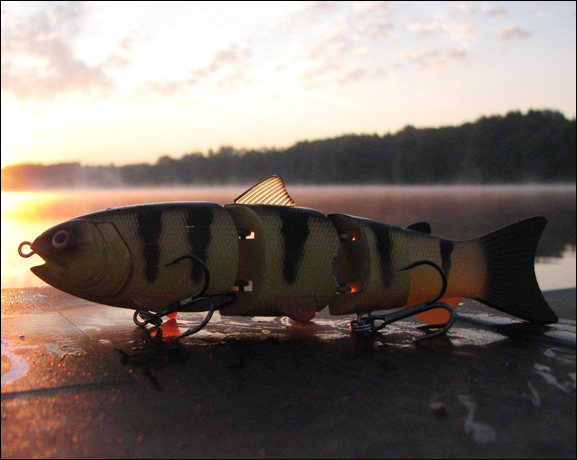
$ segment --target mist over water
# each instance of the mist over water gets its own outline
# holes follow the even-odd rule
[[[548,186],[542,185],[508,186],[300,186],[292,187],[287,184],[288,192],[299,206],[313,208],[325,213],[343,213],[376,220],[403,227],[424,220],[431,224],[433,234],[456,240],[475,238],[522,219],[537,215],[547,216],[548,223],[537,250],[538,263],[536,271],[542,290],[575,287],[575,256],[576,236],[575,185]],[[221,204],[230,203],[250,186],[69,191],[55,192],[2,192],[2,288],[13,287],[40,286],[44,284],[29,271],[30,267],[41,263],[40,258],[22,259],[17,252],[18,244],[25,240],[31,241],[48,228],[61,222],[80,215],[106,208],[156,202],[185,201],[209,201]]]

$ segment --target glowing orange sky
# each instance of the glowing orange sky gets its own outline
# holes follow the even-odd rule
[[[2,14],[2,165],[13,162],[38,162],[79,161],[89,164],[152,162],[165,153],[174,156],[231,145],[238,148],[283,147],[305,139],[317,139],[351,133],[384,133],[397,131],[409,123],[416,126],[439,126],[473,121],[484,115],[503,114],[511,110],[554,109],[574,118],[576,102],[575,2],[275,2],[176,2],[167,6],[161,2],[4,2]]]

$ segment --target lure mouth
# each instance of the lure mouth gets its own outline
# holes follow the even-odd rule
[[[30,270],[37,276],[42,279],[50,277],[54,277],[63,278],[66,272],[66,266],[63,264],[57,261],[45,259],[45,263],[43,264],[31,267]]]
[[[35,249],[32,242],[24,241],[19,245],[18,250],[19,255],[24,258],[29,258],[35,254],[42,258],[45,263],[43,264],[31,267],[30,270],[37,276],[42,279],[46,277],[62,277],[65,275],[67,267],[63,261],[42,251],[42,253]],[[30,246],[31,251],[27,253],[23,252],[23,246]]]

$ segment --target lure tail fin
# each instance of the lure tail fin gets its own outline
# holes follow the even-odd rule
[[[532,322],[545,324],[558,322],[558,318],[546,302],[540,289],[535,275],[534,266],[535,253],[539,239],[547,222],[546,217],[536,216],[513,224],[481,237],[479,241],[483,248],[487,264],[487,282],[485,288],[475,299],[498,310]]]

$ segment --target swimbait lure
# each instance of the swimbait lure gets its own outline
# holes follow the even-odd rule
[[[112,208],[80,216],[50,228],[31,242],[23,241],[17,250],[22,257],[40,256],[46,263],[30,268],[33,273],[47,283],[67,293],[102,304],[135,310],[134,320],[137,325],[160,324],[162,317],[180,311],[208,311],[207,317],[199,326],[184,333],[181,337],[197,332],[207,323],[216,309],[223,315],[258,316],[288,316],[297,321],[308,321],[327,305],[332,315],[358,314],[351,324],[353,330],[376,330],[394,321],[416,314],[435,330],[424,337],[431,337],[447,331],[455,319],[454,309],[463,297],[475,299],[501,311],[535,323],[554,323],[558,319],[543,297],[534,273],[535,249],[547,221],[544,217],[532,217],[473,240],[455,241],[431,235],[430,225],[424,222],[401,228],[372,220],[341,214],[325,215],[315,210],[295,206],[279,176],[272,176],[253,187],[225,207],[209,202],[172,202]],[[391,314],[376,316],[371,311],[401,309]],[[22,252],[27,245],[32,251]]]

